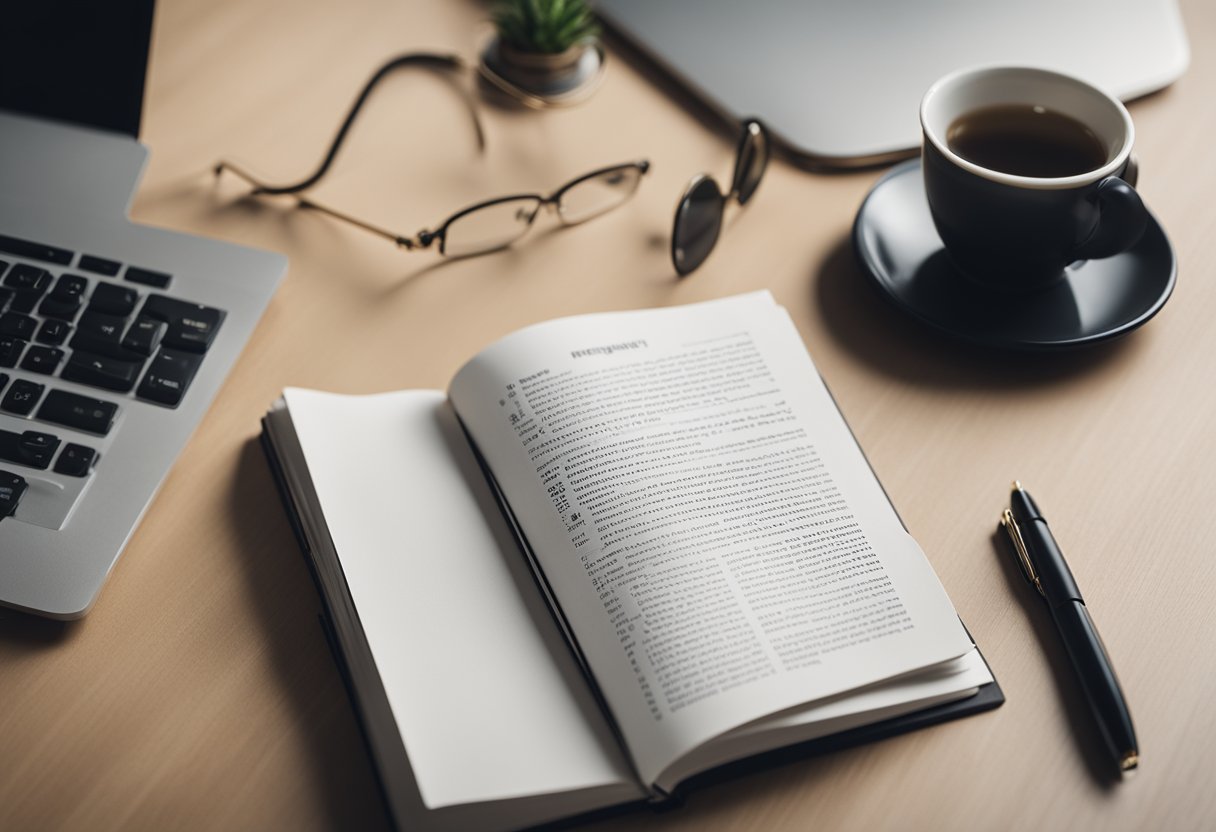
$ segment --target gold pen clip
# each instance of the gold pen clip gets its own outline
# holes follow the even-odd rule
[[[1023,572],[1028,582],[1032,583],[1041,595],[1045,595],[1042,586],[1031,562],[1023,537],[1010,509],[1005,509],[1001,516],[1001,524],[1008,534],[1016,552]]]

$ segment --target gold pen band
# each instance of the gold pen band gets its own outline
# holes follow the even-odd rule
[[[1035,586],[1040,595],[1045,595],[1042,585],[1031,561],[1023,537],[1010,509],[1005,509],[1002,513],[1000,521],[1010,538],[1018,557],[1023,572],[1027,580]]]

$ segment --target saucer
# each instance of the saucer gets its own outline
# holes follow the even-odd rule
[[[1076,348],[1114,339],[1140,327],[1162,308],[1174,288],[1177,270],[1174,252],[1159,223],[1152,215],[1141,239],[1127,251],[1113,257],[1074,263],[1065,269],[1064,277],[1052,286],[1030,293],[1006,293],[983,287],[960,273],[947,256],[932,220],[925,194],[919,159],[896,166],[875,184],[860,208],[854,224],[853,243],[860,265],[879,291],[904,312],[936,330],[966,341],[1004,349],[1042,351]]]

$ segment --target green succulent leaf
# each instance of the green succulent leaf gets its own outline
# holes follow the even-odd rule
[[[503,0],[493,8],[492,17],[501,41],[521,51],[551,54],[561,53],[578,43],[598,37],[599,28],[589,3],[585,0]]]

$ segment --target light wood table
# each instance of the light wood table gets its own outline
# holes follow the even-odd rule
[[[351,95],[379,62],[398,51],[442,47],[472,53],[482,5],[397,0],[163,0],[158,10],[144,126],[153,159],[131,213],[135,220],[286,252],[291,271],[227,384],[166,482],[87,619],[65,625],[0,611],[0,829],[384,829],[389,824],[347,695],[317,622],[319,603],[255,439],[260,415],[286,384],[353,392],[444,386],[462,362],[490,340],[537,320],[586,311],[676,304],[768,287],[788,309],[907,524],[922,545],[1009,697],[1002,709],[888,741],[747,776],[693,796],[681,811],[604,820],[599,829],[1216,829],[1216,548],[1216,179],[1211,147],[1216,131],[1216,7],[1204,0],[1183,3],[1193,50],[1192,68],[1172,89],[1134,104],[1144,196],[1168,230],[1182,265],[1175,295],[1156,319],[1124,341],[1083,353],[1036,358],[992,356],[939,341],[887,307],[863,281],[847,244],[853,213],[881,171],[817,176],[777,162],[752,205],[731,223],[710,262],[689,281],[674,280],[666,251],[672,210],[685,181],[700,170],[728,176],[732,143],[615,54],[605,84],[584,107],[538,114],[487,107],[488,152],[479,156],[457,97],[425,74],[402,74],[377,95],[318,198],[411,233],[477,198],[550,187],[595,166],[646,156],[655,166],[631,204],[590,224],[558,232],[545,225],[511,251],[452,263],[410,252],[280,202],[244,199],[236,181],[214,182],[208,166],[223,155],[282,180],[304,173],[324,149]],[[1013,476],[1029,485],[1049,513],[1120,673],[1142,745],[1143,767],[1133,781],[1109,789],[1096,780],[1097,734],[1045,616],[993,534]]]

